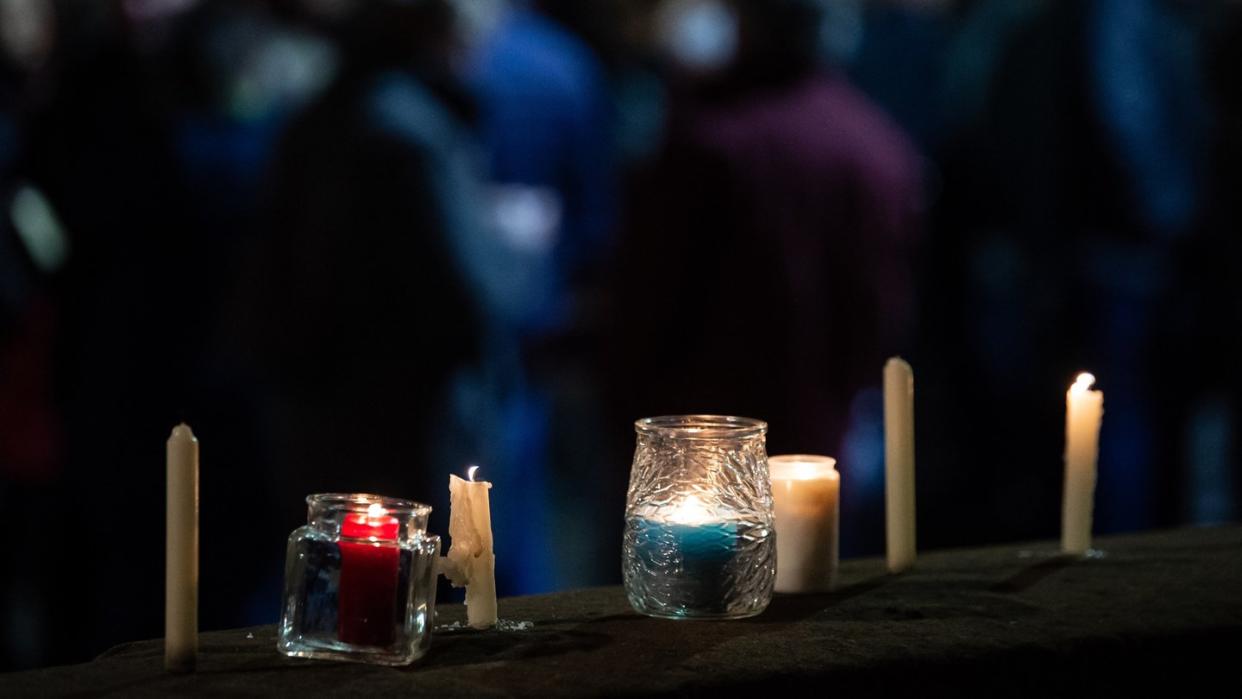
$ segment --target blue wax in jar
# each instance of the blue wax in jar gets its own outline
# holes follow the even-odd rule
[[[639,534],[636,551],[646,569],[657,573],[662,579],[658,586],[665,593],[657,596],[674,611],[724,612],[728,593],[730,568],[738,554],[738,527],[736,523],[725,521],[707,522],[693,524],[638,518],[634,522]]]

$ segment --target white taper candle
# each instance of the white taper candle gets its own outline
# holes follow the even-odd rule
[[[166,444],[166,594],[165,617],[165,669],[172,672],[189,672],[195,670],[198,641],[197,634],[198,561],[199,477],[199,443],[188,425],[181,423],[174,428]]]
[[[885,452],[886,544],[888,570],[891,574],[903,571],[913,566],[916,555],[914,413],[914,381],[911,366],[901,358],[895,357],[888,360],[883,371]]]

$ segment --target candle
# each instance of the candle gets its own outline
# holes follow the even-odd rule
[[[649,570],[664,570],[667,574],[665,583],[669,588],[667,597],[673,605],[683,608],[720,613],[728,611],[721,606],[730,597],[726,593],[731,565],[737,556],[739,539],[737,522],[714,515],[695,494],[688,494],[671,507],[652,515],[635,519],[638,561]]]
[[[832,590],[835,586],[838,564],[840,478],[832,457],[805,455],[772,456],[768,459],[774,505],[777,555],[776,591],[792,593]]]
[[[468,481],[450,474],[450,515],[449,534],[451,541],[445,572],[453,586],[466,588],[467,623],[473,628],[482,629],[494,626],[497,620],[497,605],[494,574],[495,562],[490,514],[489,491],[492,483],[473,480],[478,466],[472,466],[468,471]]]
[[[1065,465],[1062,529],[1062,551],[1069,554],[1084,555],[1090,547],[1093,503],[1096,480],[1099,433],[1102,417],[1103,396],[1101,391],[1090,389],[1096,379],[1090,373],[1081,373],[1066,393],[1066,440],[1064,457]]]
[[[684,415],[645,418],[635,422],[637,439],[626,502],[623,536],[622,573],[626,595],[633,609],[643,614],[662,618],[739,619],[760,614],[771,600],[777,569],[776,541],[772,498],[765,443],[767,423],[749,418],[708,415]]]
[[[342,523],[340,545],[341,563],[338,591],[338,638],[341,642],[357,645],[384,647],[391,645],[396,621],[396,597],[399,573],[400,551],[397,546],[398,520],[377,503],[372,503],[365,513],[348,513]]]
[[[197,648],[197,628],[199,461],[198,442],[188,425],[181,423],[174,428],[166,444],[166,594],[165,617],[165,669],[174,672],[189,672],[195,669]]]
[[[897,573],[912,567],[916,557],[915,482],[913,376],[910,364],[895,356],[886,363],[883,374],[884,396],[886,533],[887,566],[890,573]]]

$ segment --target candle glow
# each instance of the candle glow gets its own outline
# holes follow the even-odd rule
[[[1077,377],[1070,390],[1076,395],[1080,395],[1090,390],[1094,384],[1096,379],[1093,375],[1087,372],[1082,372]]]
[[[667,517],[668,521],[679,524],[697,524],[706,522],[712,519],[709,511],[700,499],[696,495],[692,494],[682,499],[676,508],[672,510]]]

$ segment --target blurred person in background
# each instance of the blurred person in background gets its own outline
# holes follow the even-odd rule
[[[938,124],[931,151],[935,187],[929,211],[928,238],[919,261],[917,400],[920,502],[945,514],[920,520],[919,546],[944,546],[956,541],[992,541],[986,537],[1032,536],[1027,528],[1059,522],[1061,441],[1035,438],[1036,433],[1060,434],[1063,430],[1063,389],[1048,391],[1073,379],[1057,345],[1067,334],[1054,332],[1063,284],[1057,273],[1041,277],[1033,270],[1055,271],[1056,251],[1016,245],[1008,219],[1040,215],[1054,208],[1045,190],[1068,174],[1048,169],[1047,162],[1071,147],[1061,135],[1066,118],[1064,82],[1076,79],[1064,57],[1070,38],[1027,53],[1027,66],[1012,59],[1016,43],[1048,14],[1044,0],[983,0],[959,5],[940,63],[942,89],[937,104]],[[996,505],[1016,501],[1033,503],[1024,508]],[[995,523],[983,532],[975,525],[980,519]]]
[[[58,314],[51,283],[68,255],[68,244],[56,213],[41,190],[28,180],[25,160],[32,123],[47,98],[56,34],[55,11],[49,0],[1,0],[0,5],[0,514],[17,529],[8,546],[8,561],[0,575],[0,671],[29,667],[70,658],[56,643],[52,628],[70,621],[70,614],[56,597],[74,566],[46,544],[47,540],[65,540],[73,534],[63,518],[32,527],[24,523],[44,521],[47,513],[63,510],[69,492],[64,483],[63,433],[55,402],[52,357]]]
[[[289,529],[278,521],[271,503],[282,497],[270,468],[272,445],[263,410],[263,377],[256,371],[249,348],[236,347],[239,318],[233,299],[248,249],[259,234],[264,175],[272,168],[277,141],[292,116],[325,87],[335,69],[335,52],[324,32],[290,6],[247,0],[214,0],[191,7],[170,30],[168,131],[173,160],[185,196],[177,233],[185,239],[184,253],[202,273],[194,281],[196,311],[206,326],[196,344],[190,385],[178,407],[210,449],[211,467],[201,475],[202,527],[217,534],[201,543],[202,564],[200,614],[205,624],[234,627],[270,622],[281,585],[281,538]],[[237,551],[233,542],[249,538],[269,542]],[[238,492],[236,482],[246,480],[253,486]],[[253,572],[244,576],[234,574],[238,566]],[[237,510],[253,513],[238,519]]]
[[[1228,0],[1199,14],[1196,24],[1200,32],[1202,87],[1213,125],[1206,138],[1204,185],[1198,196],[1203,208],[1201,234],[1182,237],[1179,248],[1179,275],[1174,283],[1169,315],[1179,323],[1180,337],[1160,347],[1166,373],[1157,378],[1164,394],[1184,397],[1175,408],[1175,418],[1182,429],[1175,458],[1184,464],[1179,481],[1171,489],[1181,495],[1163,515],[1175,521],[1202,524],[1237,521],[1242,511],[1242,376],[1235,359],[1242,353],[1242,204],[1237,194],[1242,190],[1242,82],[1237,78],[1242,68],[1242,2]]]
[[[495,273],[512,277],[527,295],[512,313],[488,316],[484,374],[461,377],[457,390],[475,417],[487,421],[489,436],[478,459],[498,489],[497,518],[522,525],[497,529],[498,543],[511,554],[497,561],[503,589],[517,594],[603,583],[616,577],[615,559],[598,554],[597,543],[612,529],[592,515],[608,497],[609,479],[581,479],[583,472],[602,470],[599,380],[593,359],[596,330],[592,311],[598,276],[589,274],[606,260],[616,222],[618,172],[612,94],[606,60],[615,58],[619,3],[614,0],[511,2],[500,0],[464,0],[457,4],[468,27],[466,74],[479,108],[478,128],[485,161],[487,224],[518,265]],[[506,502],[523,511],[510,513]]]
[[[73,615],[43,628],[55,639],[54,653],[61,658],[83,658],[121,640],[159,635],[162,617],[163,468],[162,445],[179,409],[190,410],[193,368],[208,326],[197,284],[207,271],[186,253],[189,240],[179,220],[186,199],[175,161],[168,125],[173,97],[168,58],[170,32],[192,3],[128,2],[102,3],[66,1],[54,4],[54,43],[48,59],[48,82],[24,134],[22,173],[46,200],[45,212],[51,212],[64,234],[67,255],[48,280],[56,317],[53,345],[41,373],[53,382],[57,422],[63,430],[58,446],[64,496],[51,516],[20,520],[50,541],[86,540],[63,565],[37,566],[58,572],[57,580],[40,589],[55,607]]]
[[[928,435],[927,502],[955,503],[956,516],[933,518],[919,536],[934,546],[1053,536],[1059,520],[1061,443],[1044,438],[1063,429],[1064,400],[1059,390],[1084,368],[1097,374],[1110,404],[1102,432],[1096,532],[1129,531],[1182,521],[1176,495],[1195,471],[1228,472],[1230,416],[1213,389],[1185,385],[1216,381],[1189,368],[1204,365],[1196,333],[1209,326],[1202,281],[1217,274],[1205,260],[1228,251],[1205,236],[1205,194],[1210,191],[1207,151],[1213,121],[1202,78],[1204,27],[1209,5],[1162,0],[1073,2],[1067,1],[988,0],[965,5],[945,57],[944,133],[935,152],[941,175],[922,283],[920,354],[928,359],[920,376],[922,435]],[[988,533],[971,524],[982,519],[996,523]]]
[[[381,493],[428,500],[446,518],[448,473],[462,470],[478,436],[472,424],[454,420],[446,406],[454,375],[479,358],[483,344],[482,313],[503,296],[493,275],[499,254],[482,233],[474,141],[468,128],[473,108],[452,67],[457,48],[453,8],[443,0],[383,1],[352,4],[324,20],[336,35],[340,61],[331,84],[295,119],[281,139],[265,202],[266,212],[243,303],[253,304],[247,326],[265,378],[282,523],[286,532],[304,521],[306,494],[345,490]]]
[[[938,145],[942,124],[941,100],[944,89],[944,55],[955,27],[954,4],[952,0],[848,0],[829,4],[835,9],[837,30],[831,32],[832,41],[826,42],[824,48],[835,61],[845,68],[855,84],[882,107],[910,136],[922,152],[929,154]]]
[[[262,3],[165,0],[89,3],[66,0],[56,4],[55,45],[25,139],[21,170],[32,185],[18,192],[25,229],[63,232],[65,258],[49,276],[56,317],[52,351],[29,354],[46,364],[18,374],[28,383],[39,377],[55,381],[55,423],[63,428],[54,444],[63,455],[64,516],[54,520],[71,530],[88,524],[92,537],[108,544],[89,548],[75,584],[87,589],[77,609],[90,633],[56,631],[56,657],[79,658],[126,639],[158,635],[161,623],[160,558],[163,489],[162,442],[177,419],[187,419],[209,446],[201,479],[203,528],[216,534],[202,539],[201,618],[206,628],[270,621],[278,583],[278,548],[236,544],[276,530],[272,510],[273,484],[262,467],[266,455],[256,413],[254,384],[241,375],[221,341],[244,238],[252,232],[259,179],[279,123],[307,82],[270,74],[280,47],[294,43]],[[38,404],[19,392],[23,417],[33,420]],[[29,429],[30,439],[46,431]]]
[[[1177,386],[1177,366],[1164,367],[1161,346],[1181,343],[1186,333],[1169,309],[1178,278],[1187,272],[1183,255],[1186,239],[1202,237],[1210,136],[1213,126],[1203,77],[1202,8],[1170,0],[1095,0],[1086,4],[1084,22],[1089,125],[1100,146],[1101,167],[1113,171],[1113,188],[1096,188],[1100,201],[1088,203],[1081,252],[1087,284],[1094,284],[1094,332],[1087,349],[1109,371],[1110,426],[1101,435],[1100,479],[1110,484],[1094,513],[1097,531],[1140,531],[1175,520],[1177,498],[1161,498],[1160,493],[1181,490],[1177,471],[1159,466],[1170,461],[1192,471],[1198,458],[1181,450],[1185,404],[1194,399]],[[1160,386],[1161,377],[1169,377],[1169,387]]]
[[[673,99],[665,153],[654,168],[641,176],[622,244],[613,346],[617,363],[615,403],[629,416],[703,412],[747,415],[769,420],[769,453],[800,452],[840,455],[846,494],[844,551],[878,546],[882,480],[877,478],[876,401],[860,409],[855,398],[877,383],[884,357],[907,348],[913,324],[911,258],[920,228],[921,162],[906,135],[837,71],[822,66],[823,6],[810,0],[670,0],[657,9],[655,33],[672,62]],[[869,455],[851,460],[847,437],[852,422],[867,422]]]

